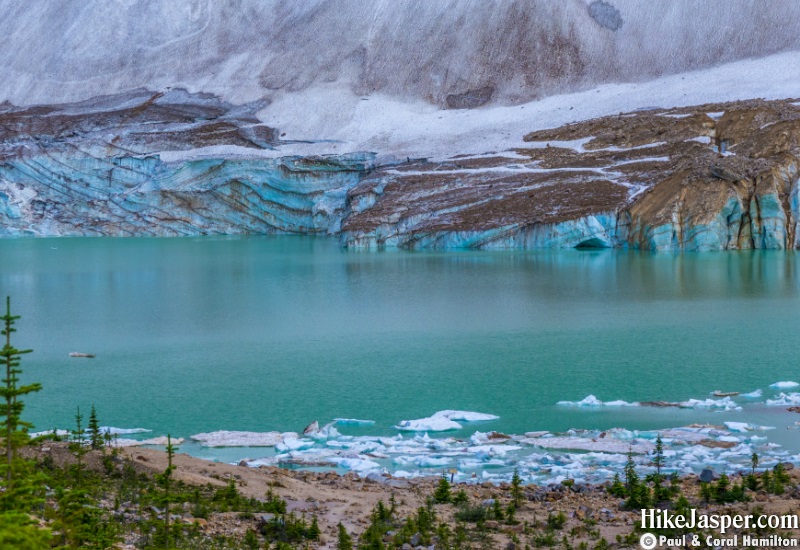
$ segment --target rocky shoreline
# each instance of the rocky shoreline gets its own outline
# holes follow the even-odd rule
[[[434,495],[441,478],[399,479],[372,474],[362,477],[356,474],[283,469],[269,466],[253,467],[211,462],[177,453],[174,458],[174,478],[190,486],[223,488],[233,482],[242,496],[263,499],[268,492],[286,500],[288,513],[317,518],[321,534],[319,541],[309,543],[309,548],[336,548],[337,526],[341,523],[355,540],[368,528],[373,510],[379,503],[396,502],[398,518],[410,517]],[[625,509],[623,500],[609,493],[609,484],[597,485],[561,483],[544,486],[522,486],[522,501],[516,510],[514,522],[488,519],[478,528],[466,523],[470,540],[468,548],[521,548],[568,540],[569,547],[603,548],[602,539],[615,548],[638,548],[639,534],[634,527],[641,522],[641,511]],[[747,493],[750,501],[726,504],[705,504],[703,500],[698,476],[685,476],[680,481],[680,489],[699,514],[796,514],[800,504],[800,471],[787,464],[788,482],[782,495],[769,494],[763,490]],[[248,532],[260,533],[260,528],[273,518],[273,514],[214,513],[205,518],[194,518],[187,503],[173,507],[175,522],[196,526],[207,540],[244,540]],[[141,474],[154,477],[167,467],[167,454],[163,451],[147,448],[126,448],[113,457],[120,471],[125,463]],[[497,502],[503,510],[512,501],[512,487],[509,483],[453,484],[452,492],[463,490],[472,505],[492,508]],[[120,521],[134,522],[153,512],[138,509],[134,504],[107,499],[98,503]],[[65,443],[46,443],[36,449],[36,455],[63,467],[75,462],[75,457]],[[454,504],[433,504],[436,518],[454,531],[458,528]],[[106,451],[92,451],[84,459],[90,468],[100,470]],[[135,549],[136,537],[128,537],[120,548]],[[780,531],[779,535],[786,537],[797,536],[800,532]],[[432,545],[416,547],[439,548],[434,541]],[[731,483],[737,483],[737,476],[732,476]]]

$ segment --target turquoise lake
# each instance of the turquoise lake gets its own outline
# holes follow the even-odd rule
[[[298,237],[204,237],[171,239],[29,238],[0,240],[0,293],[12,296],[12,312],[22,315],[15,338],[17,346],[35,349],[23,362],[23,382],[40,381],[45,389],[28,400],[24,416],[40,430],[72,427],[76,406],[86,413],[94,403],[104,426],[152,429],[151,435],[182,437],[218,430],[300,431],[314,419],[323,424],[337,417],[375,420],[374,427],[339,427],[343,433],[393,435],[399,420],[424,418],[445,408],[496,414],[501,419],[467,426],[455,436],[468,437],[477,429],[519,434],[532,430],[605,429],[615,427],[644,430],[682,426],[694,422],[757,422],[777,427],[769,437],[798,452],[798,431],[787,430],[800,416],[762,402],[780,392],[767,387],[777,381],[800,380],[800,256],[782,252],[662,254],[609,250],[575,250],[524,252],[347,252],[334,239]],[[578,401],[592,394],[604,401],[681,401],[708,398],[714,390],[749,392],[761,388],[765,398],[738,411],[664,408],[581,408],[556,405],[559,400]],[[187,442],[183,451],[235,461],[244,450],[203,448]],[[68,358],[72,351],[96,353],[96,359]]]

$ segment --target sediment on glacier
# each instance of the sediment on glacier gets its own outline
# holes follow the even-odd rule
[[[797,249],[798,163],[800,156],[800,102],[752,100],[667,109],[655,108],[594,119],[527,134],[521,147],[503,151],[456,155],[441,160],[413,159],[379,163],[375,152],[301,156],[282,154],[281,149],[294,142],[281,140],[280,130],[265,125],[255,115],[264,102],[234,105],[208,94],[194,94],[179,89],[162,92],[139,90],[79,103],[25,108],[6,104],[0,110],[0,235],[77,235],[318,234],[337,235],[347,248],[522,248],[617,247],[662,250]]]
[[[455,156],[445,162],[411,162],[375,170],[348,193],[348,208],[341,228],[344,246],[359,248],[526,248],[617,247],[658,250],[797,249],[798,191],[798,155],[800,151],[800,110],[797,102],[755,100],[672,109],[653,109],[616,115],[531,133],[524,137],[529,147],[485,155]]]

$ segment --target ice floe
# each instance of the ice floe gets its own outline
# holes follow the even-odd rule
[[[741,407],[729,397],[718,399],[705,399],[701,400],[695,399],[690,399],[680,403],[680,406],[684,408],[698,408],[703,409],[728,411],[741,410]]]
[[[425,418],[413,420],[402,420],[394,428],[404,431],[433,432],[456,430],[463,428],[456,420],[464,422],[489,421],[500,418],[494,415],[468,411],[445,410],[436,412],[432,416]]]
[[[793,388],[800,387],[800,383],[792,381],[781,381],[770,385],[770,388],[779,389],[788,389]]]
[[[585,407],[633,407],[641,405],[637,402],[628,402],[621,400],[617,400],[605,402],[600,400],[595,395],[589,395],[581,401],[574,402],[570,401],[560,401],[556,404],[564,406]]]
[[[796,406],[800,405],[800,393],[796,392],[791,393],[787,394],[782,392],[774,399],[769,399],[765,402],[767,406]]]
[[[569,450],[577,450],[616,453],[622,453],[631,452],[640,454],[649,452],[654,449],[654,444],[648,441],[639,439],[631,440],[623,440],[603,437],[593,438],[555,436],[530,439],[522,439],[521,441],[528,444],[546,449]]]
[[[259,432],[237,431],[215,431],[217,432],[203,433],[192,435],[191,439],[198,442],[202,445],[208,447],[237,447],[241,446],[256,447],[274,447],[283,441],[285,434],[278,432]],[[298,434],[294,434],[295,440]]]
[[[759,431],[774,430],[774,427],[766,426],[761,426],[748,423],[740,422],[724,422],[724,424],[730,431],[735,432],[744,432]]]

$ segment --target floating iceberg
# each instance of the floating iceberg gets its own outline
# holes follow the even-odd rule
[[[776,399],[767,400],[766,403],[767,406],[796,406],[800,405],[800,393],[796,392],[787,394],[783,392],[779,394]]]
[[[618,400],[605,402],[600,400],[595,395],[590,395],[578,402],[566,401],[560,401],[556,404],[564,406],[587,407],[635,407],[641,405],[637,402],[627,402],[622,400]]]
[[[374,461],[358,458],[331,458],[331,461],[335,463],[339,466],[346,469],[362,473],[368,471],[377,470],[381,469],[381,465]]]
[[[395,427],[400,430],[407,431],[416,431],[433,432],[455,430],[461,429],[462,425],[449,419],[442,417],[429,417],[416,420],[404,420],[399,422]]]
[[[690,399],[680,403],[680,407],[685,408],[705,408],[711,410],[717,409],[727,411],[741,410],[741,407],[734,402],[729,396],[721,399],[706,399],[702,400],[694,399]]]
[[[445,410],[440,411],[429,417],[415,420],[402,420],[394,428],[404,431],[435,432],[461,429],[463,427],[456,420],[467,422],[497,420],[498,416],[489,414],[466,411]]]
[[[786,389],[800,387],[800,383],[792,381],[781,381],[770,385],[771,388],[778,389]]]
[[[742,396],[740,397],[749,398],[758,398],[762,397],[763,393],[764,392],[760,389],[759,389],[752,392],[740,395]]]
[[[655,447],[651,442],[642,440],[634,440],[628,441],[609,438],[597,438],[563,437],[558,436],[556,437],[530,439],[523,442],[536,446],[548,449],[577,450],[594,451],[614,453],[625,453],[629,451],[639,454],[644,454],[652,451]]]
[[[468,422],[485,421],[495,420],[499,419],[499,416],[476,412],[452,410],[446,410],[437,412],[433,415],[434,417],[441,416],[451,420]]]
[[[315,443],[313,440],[307,439],[300,439],[296,437],[284,437],[283,440],[275,445],[276,450],[280,452],[303,450],[312,448]]]
[[[763,431],[776,429],[774,427],[766,426],[761,426],[747,423],[739,422],[724,422],[726,427],[733,432],[738,432],[740,433],[754,431]]]

